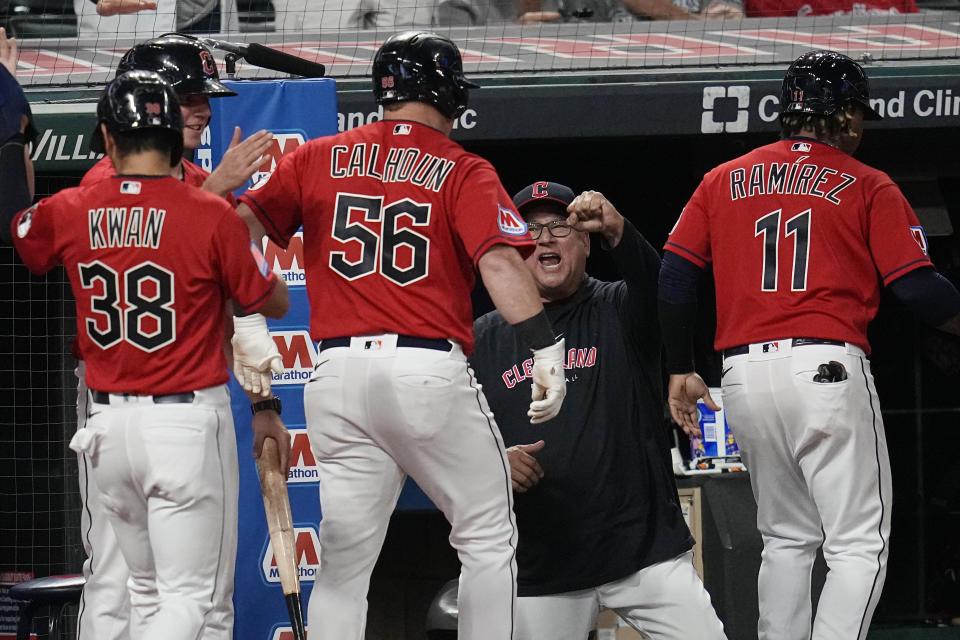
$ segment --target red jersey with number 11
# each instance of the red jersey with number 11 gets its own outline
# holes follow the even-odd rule
[[[335,136],[310,141],[282,159],[271,176],[248,190],[239,200],[252,208],[274,242],[284,247],[302,224],[307,293],[311,308],[310,336],[316,341],[332,337],[395,333],[427,338],[455,338],[468,355],[473,348],[471,293],[474,282],[474,265],[489,248],[497,244],[510,244],[529,254],[534,245],[491,164],[468,152],[441,132],[416,122],[391,120],[360,127]]]
[[[717,294],[716,349],[795,336],[849,341],[870,352],[865,330],[878,309],[880,287],[920,267],[930,266],[925,235],[910,205],[889,177],[832,147],[810,139],[793,138],[766,145],[714,169],[706,175],[682,213],[664,248],[704,268],[712,262]]]
[[[86,362],[87,387],[98,391],[157,395],[184,392],[226,383],[228,376],[223,348],[225,300],[231,298],[245,310],[254,311],[268,300],[277,281],[250,237],[245,224],[225,200],[168,177],[114,176],[85,187],[71,188],[45,199],[14,217],[12,232],[17,251],[28,268],[39,275],[62,263],[69,277],[77,308],[78,344]]]

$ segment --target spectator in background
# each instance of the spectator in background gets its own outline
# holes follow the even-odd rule
[[[0,27],[0,65],[4,66],[8,71],[10,75],[15,77],[17,72],[17,63],[19,56],[19,45],[15,38],[11,37],[8,38],[4,27]]]
[[[489,21],[496,21],[498,0],[273,0],[276,13],[275,24],[276,31],[289,33],[293,32],[352,29],[400,29],[413,27],[472,26],[485,24]]]
[[[80,37],[98,36],[135,37],[140,38],[157,36],[161,34],[175,31],[201,33],[224,33],[238,30],[237,8],[236,0],[73,0],[75,13],[78,19],[78,33]]]
[[[885,14],[894,15],[919,12],[914,0],[746,0],[746,13],[748,17],[773,17],[835,15],[881,15]]]
[[[520,0],[518,4],[519,22],[525,24],[556,21],[571,16],[598,22],[629,22],[637,20],[684,20],[707,19],[736,19],[744,17],[744,5],[742,0]]]

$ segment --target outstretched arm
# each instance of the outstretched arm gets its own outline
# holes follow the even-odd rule
[[[204,182],[202,189],[221,197],[225,197],[236,189],[244,186],[261,164],[263,155],[269,148],[272,143],[273,137],[269,131],[262,130],[241,141],[242,133],[240,127],[235,127],[231,142],[221,161]]]
[[[564,352],[564,338],[555,339],[551,325],[544,312],[534,279],[517,250],[512,246],[500,244],[490,248],[480,258],[477,265],[492,301],[505,320],[515,327],[524,343],[532,349],[534,360],[532,380],[532,400],[528,414],[534,424],[550,420],[559,413],[566,390],[566,383],[562,364]]]

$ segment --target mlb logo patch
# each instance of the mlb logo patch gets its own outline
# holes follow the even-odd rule
[[[412,126],[409,124],[405,124],[401,123],[394,126],[393,135],[409,135],[412,130]]]
[[[792,145],[791,150],[797,152],[811,152],[811,146],[809,143],[801,142],[796,142]]]
[[[928,255],[928,245],[924,230],[921,226],[910,226],[910,231],[913,238],[920,248],[924,255]]]
[[[141,193],[142,183],[138,181],[122,181],[120,188],[120,192],[123,194],[127,194],[136,195]]]
[[[770,342],[762,344],[762,353],[775,353],[779,351],[779,342]]]
[[[498,226],[501,232],[510,235],[519,236],[527,234],[527,225],[515,212],[498,204]]]
[[[267,263],[260,249],[252,239],[250,245],[250,251],[253,256],[260,274],[266,279],[270,273],[270,267]]]

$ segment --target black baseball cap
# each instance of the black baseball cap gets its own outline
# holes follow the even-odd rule
[[[559,183],[544,181],[538,181],[524,188],[513,196],[513,202],[522,216],[524,207],[545,201],[558,203],[564,207],[568,206],[575,198],[574,192],[568,187]]]

